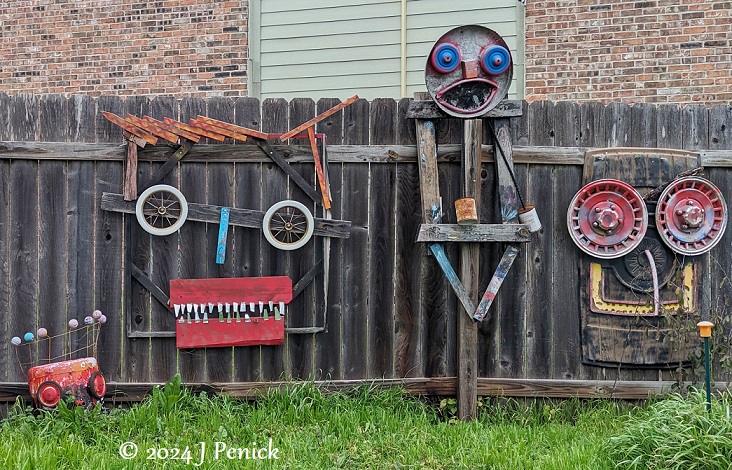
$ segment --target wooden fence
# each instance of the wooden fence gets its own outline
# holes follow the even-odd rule
[[[0,352],[8,359],[0,369],[0,382],[17,383],[25,380],[14,360],[10,338],[44,325],[49,331],[62,330],[70,318],[81,318],[98,307],[110,318],[102,330],[98,359],[109,382],[164,382],[178,371],[186,382],[259,382],[293,378],[334,380],[455,377],[457,300],[424,245],[415,243],[420,209],[414,121],[404,118],[409,100],[361,100],[317,125],[316,131],[327,135],[334,218],[352,221],[350,238],[332,240],[326,299],[322,273],[288,307],[287,328],[326,327],[326,332],[288,335],[284,346],[175,350],[174,317],[130,275],[129,259],[165,291],[171,278],[289,275],[296,282],[324,255],[320,239],[295,253],[270,248],[259,230],[234,226],[225,265],[214,264],[218,225],[187,221],[176,236],[154,237],[141,230],[133,215],[100,210],[102,192],[122,193],[124,149],[121,130],[104,119],[100,111],[185,120],[200,114],[267,132],[284,132],[334,105],[338,101],[227,99],[113,97],[0,95],[0,273]],[[485,321],[479,327],[479,377],[495,379],[616,380],[647,381],[674,380],[674,372],[588,366],[581,363],[579,265],[583,257],[568,236],[565,217],[570,199],[581,186],[584,147],[633,146],[702,150],[708,176],[732,201],[732,106],[696,106],[534,102],[523,106],[523,116],[510,119],[517,179],[526,199],[536,204],[544,226],[521,251]],[[178,186],[189,201],[263,211],[281,199],[309,200],[255,145],[231,143],[220,145],[197,144],[164,182]],[[443,120],[438,128],[440,182],[446,223],[456,223],[452,203],[459,196],[461,120]],[[701,293],[706,308],[723,308],[732,296],[731,284],[720,281],[732,271],[732,235],[729,230],[709,257]],[[484,147],[481,221],[498,221],[491,146]],[[281,147],[299,173],[314,184],[314,171],[303,140]],[[159,147],[140,151],[139,180],[143,185],[173,150]],[[495,244],[482,244],[480,289],[485,287],[503,251]],[[457,246],[449,246],[447,255],[457,264]]]

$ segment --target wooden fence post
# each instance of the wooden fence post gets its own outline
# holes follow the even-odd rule
[[[474,419],[477,414],[477,400],[478,346],[477,323],[472,319],[474,312],[463,312],[464,307],[459,304],[457,318],[458,402],[458,415],[461,420]],[[461,185],[462,197],[474,198],[476,202],[476,212],[480,215],[480,161],[482,138],[482,121],[478,119],[464,120],[463,155],[461,160],[462,178]],[[471,299],[476,297],[478,293],[479,265],[479,243],[460,243],[459,251],[460,263],[459,274],[460,280]]]

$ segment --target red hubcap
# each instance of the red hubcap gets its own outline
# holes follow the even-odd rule
[[[675,252],[686,255],[695,255],[702,254],[710,250],[719,242],[725,230],[727,222],[727,208],[725,200],[718,188],[710,182],[702,178],[696,177],[685,177],[674,182],[667,187],[659,197],[656,212],[656,226],[664,242]]]
[[[574,242],[583,251],[595,257],[608,259],[620,257],[632,251],[641,241],[647,229],[647,209],[639,193],[631,186],[621,181],[609,179],[593,181],[579,190],[571,202],[567,215],[568,228]]]

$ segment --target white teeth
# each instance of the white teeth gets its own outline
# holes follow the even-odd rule
[[[248,302],[249,306],[247,308],[247,302],[233,302],[203,303],[195,304],[191,303],[185,304],[173,304],[173,308],[175,317],[181,323],[185,321],[189,323],[193,321],[207,323],[209,322],[209,314],[214,315],[216,306],[220,322],[226,315],[226,321],[230,324],[234,318],[238,322],[242,321],[242,313],[245,322],[251,322],[250,312],[256,316],[258,304],[258,312],[260,317],[264,320],[268,320],[270,316],[274,315],[275,320],[281,320],[285,313],[286,307],[285,302],[277,302],[270,300],[268,301]]]

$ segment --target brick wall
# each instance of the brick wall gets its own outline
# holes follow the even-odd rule
[[[575,0],[536,1],[529,0],[526,6],[526,94],[528,100],[584,100],[638,102],[710,103],[732,102],[732,2],[708,0],[657,0],[653,1]]]
[[[80,0],[70,2],[41,0],[4,0],[0,9],[0,91],[10,94],[23,93],[64,93],[132,95],[174,94],[180,96],[246,96],[247,28],[247,0],[229,1],[181,0],[176,1]]]

